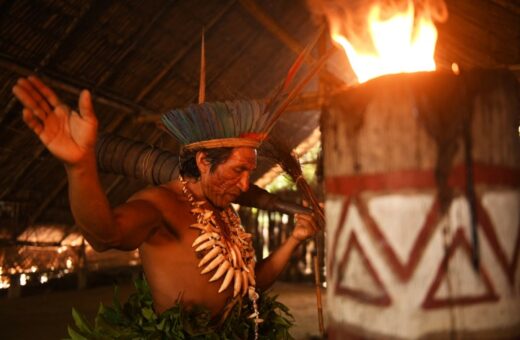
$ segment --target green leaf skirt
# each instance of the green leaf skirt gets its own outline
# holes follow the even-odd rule
[[[182,302],[178,302],[172,307],[159,315],[154,312],[151,292],[145,280],[141,279],[135,281],[136,292],[129,297],[128,301],[123,304],[119,301],[117,286],[115,292],[113,306],[108,307],[101,304],[92,326],[75,308],[72,312],[75,327],[68,327],[68,333],[72,340],[83,339],[254,339],[254,319],[248,318],[253,312],[253,308],[248,299],[236,300],[235,304],[231,305],[224,317],[219,320],[212,319],[209,310],[201,306],[194,306],[189,308],[183,308]],[[260,297],[258,304],[260,318],[264,320],[259,326],[259,339],[293,339],[289,332],[294,320],[287,307],[277,300],[277,296],[264,292]]]

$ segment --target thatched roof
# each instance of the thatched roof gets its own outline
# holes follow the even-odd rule
[[[283,78],[294,58],[319,29],[304,0],[264,1],[252,0],[174,1],[170,0],[124,1],[79,0],[63,1],[1,0],[0,5],[0,163],[0,236],[4,245],[17,239],[29,225],[63,225],[62,239],[70,233],[73,222],[68,208],[66,179],[63,166],[51,157],[21,120],[21,106],[13,99],[11,88],[19,76],[38,72],[73,107],[80,89],[87,88],[92,90],[101,131],[113,133],[175,151],[177,147],[170,137],[158,130],[154,122],[158,114],[196,101],[198,90],[201,29],[205,29],[207,68],[207,101],[235,98],[265,98]],[[518,71],[520,60],[520,4],[505,0],[447,0],[450,16],[448,22],[440,26],[438,56],[441,66],[448,67],[454,60],[464,67],[480,66],[485,67],[508,66]],[[293,145],[300,144],[318,125],[319,108],[310,86],[297,111],[285,115],[277,128],[286,131]],[[131,193],[145,186],[144,182],[115,175],[104,174],[102,181],[113,204],[124,202]],[[337,84],[334,65],[329,65],[327,73],[322,73],[322,79],[330,84]]]

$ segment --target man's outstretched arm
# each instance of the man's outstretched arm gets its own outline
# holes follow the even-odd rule
[[[125,244],[120,244],[124,237],[124,233],[130,229],[137,229],[138,224],[149,226],[156,224],[160,217],[156,209],[145,202],[140,203],[145,213],[141,219],[137,221],[125,217],[128,207],[112,210],[99,182],[95,154],[95,147],[98,123],[93,108],[90,94],[87,90],[82,91],[79,100],[79,113],[71,110],[63,103],[53,91],[41,82],[38,78],[32,76],[27,78],[20,78],[13,88],[13,92],[23,105],[23,118],[27,126],[31,128],[48,150],[65,165],[69,183],[70,206],[76,222],[91,245],[97,250],[104,250],[112,247],[123,248],[130,248]],[[135,239],[128,243],[132,246],[137,244],[139,240]],[[136,238],[141,235],[137,233]],[[141,232],[146,234],[146,230]]]
[[[145,192],[134,195],[131,200],[113,209],[111,208],[107,198],[100,184],[96,167],[95,158],[75,166],[66,166],[69,185],[69,197],[71,209],[76,223],[86,238],[96,251],[102,251],[110,249],[131,250],[135,249],[143,243],[153,230],[160,226],[162,218],[161,214],[153,204],[153,200],[147,198],[151,195]]]

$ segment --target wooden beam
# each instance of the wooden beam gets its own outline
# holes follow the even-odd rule
[[[239,0],[241,5],[264,27],[296,54],[299,54],[303,48],[299,42],[295,39],[282,27],[266,12],[253,0]]]
[[[127,99],[114,95],[104,91],[96,91],[92,97],[93,101],[122,111],[125,113],[152,113],[153,111],[132,102]],[[79,96],[81,89],[90,88],[91,84],[80,82],[61,76],[56,75],[50,72],[42,72],[39,75],[46,83],[52,87],[74,95]],[[28,66],[24,66],[16,62],[9,56],[3,53],[0,53],[0,68],[4,69],[22,76],[28,76],[34,74],[34,67]]]
[[[502,7],[506,10],[511,11],[516,14],[520,14],[520,5],[517,1],[505,0],[491,0],[491,2],[497,5]]]

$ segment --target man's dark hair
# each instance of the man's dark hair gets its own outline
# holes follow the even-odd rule
[[[213,172],[219,164],[225,163],[229,157],[233,148],[227,147],[222,148],[204,149],[190,150],[192,151],[182,151],[180,157],[180,175],[184,177],[190,177],[196,179],[200,177],[200,172],[197,166],[195,157],[198,151],[202,151],[206,154],[206,158],[211,164],[210,171]]]

